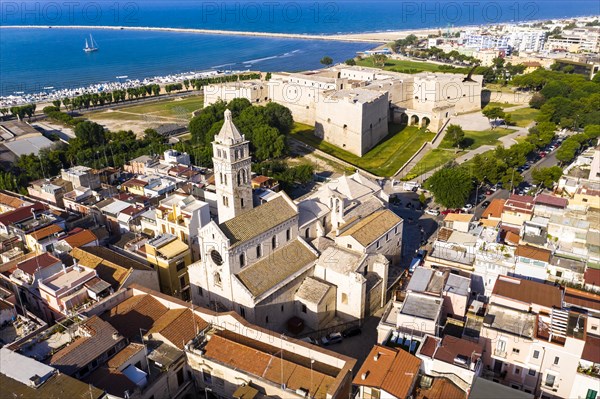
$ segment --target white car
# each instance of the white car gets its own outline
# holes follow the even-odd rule
[[[462,211],[468,213],[473,207],[473,205],[471,204],[466,204],[462,209]]]
[[[440,213],[440,211],[439,210],[431,209],[427,209],[425,212],[426,214],[434,216],[438,216]]]

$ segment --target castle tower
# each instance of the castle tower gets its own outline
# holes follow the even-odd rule
[[[224,117],[224,124],[212,143],[213,147],[213,159],[218,208],[218,216],[220,224],[239,215],[253,207],[252,198],[251,175],[251,159],[249,149],[249,143],[232,122],[231,110],[225,110]]]

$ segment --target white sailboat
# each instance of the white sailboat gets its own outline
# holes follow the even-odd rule
[[[90,35],[90,42],[88,43],[87,37],[85,40],[85,46],[83,50],[86,52],[93,52],[98,50],[97,44],[94,40],[91,34]]]

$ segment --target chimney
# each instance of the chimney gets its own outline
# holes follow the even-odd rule
[[[361,375],[361,379],[364,380],[367,378],[370,373],[371,372],[367,371]]]

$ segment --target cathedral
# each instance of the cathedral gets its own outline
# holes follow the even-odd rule
[[[402,219],[387,209],[387,197],[379,185],[358,173],[325,183],[309,198],[296,203],[281,191],[260,206],[252,207],[250,144],[234,125],[230,111],[226,109],[224,125],[212,143],[214,168],[218,199],[218,220],[213,220],[199,229],[198,236],[200,259],[188,267],[193,303],[217,311],[233,310],[251,322],[273,330],[284,331],[292,320],[301,322],[306,331],[313,331],[364,318],[386,303],[388,268],[397,262],[402,246]]]

